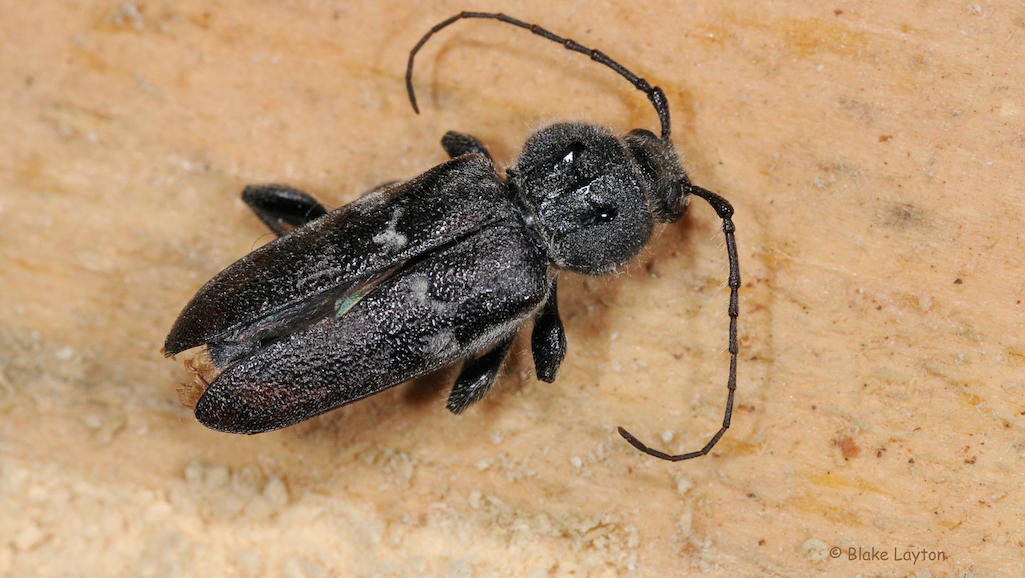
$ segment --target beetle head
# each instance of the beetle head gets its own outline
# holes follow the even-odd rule
[[[688,206],[691,184],[680,163],[674,147],[668,139],[658,137],[650,131],[643,129],[634,129],[623,140],[638,168],[645,184],[650,209],[657,220],[664,222],[676,222],[685,215]]]

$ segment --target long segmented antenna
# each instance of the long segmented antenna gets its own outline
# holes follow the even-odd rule
[[[735,236],[735,226],[732,220],[734,211],[732,205],[720,195],[685,182],[688,193],[702,198],[709,203],[723,221],[723,229],[728,251],[730,299],[728,314],[730,318],[729,339],[730,364],[727,403],[721,428],[700,450],[676,455],[668,454],[648,447],[623,428],[618,426],[619,434],[636,449],[648,455],[673,462],[686,460],[708,455],[730,426],[736,389],[738,341],[739,289],[741,282]],[[500,13],[462,12],[434,26],[410,51],[406,75],[407,91],[414,111],[419,114],[412,79],[415,55],[434,34],[459,20],[472,18],[498,20],[530,31],[535,34],[562,45],[567,49],[587,55],[593,60],[610,68],[630,82],[639,90],[645,93],[658,114],[661,126],[661,138],[666,141],[670,140],[671,126],[668,105],[664,92],[658,87],[639,77],[600,51],[583,46],[572,40],[561,37],[537,25],[527,23]]]
[[[664,93],[658,86],[654,87],[644,79],[634,74],[602,52],[597,50],[588,48],[570,39],[561,37],[537,25],[524,22],[501,13],[462,12],[432,27],[412,49],[409,56],[406,75],[406,84],[409,97],[414,111],[419,114],[417,103],[412,82],[412,78],[415,56],[421,48],[434,34],[459,20],[472,18],[498,20],[527,30],[544,38],[563,45],[566,49],[587,55],[593,60],[610,68],[630,82],[639,90],[645,93],[658,114],[661,126],[661,139],[666,140],[670,139],[671,127],[668,104]]]
[[[733,207],[727,200],[717,194],[697,186],[690,185],[689,192],[706,200],[723,220],[723,229],[727,245],[729,272],[730,301],[728,311],[730,322],[729,336],[730,368],[728,380],[728,398],[722,426],[701,450],[677,455],[671,455],[651,448],[641,442],[622,427],[617,428],[620,435],[638,450],[654,457],[670,461],[681,461],[707,455],[730,426],[735,394],[738,350],[738,331],[737,326],[739,311],[739,297],[738,292],[741,282],[735,236],[735,227],[732,221]]]

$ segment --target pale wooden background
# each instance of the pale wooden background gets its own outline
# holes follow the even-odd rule
[[[1023,11],[1019,3],[765,2],[437,2],[51,1],[0,4],[0,576],[671,576],[1000,576],[1020,573],[1025,543],[1021,522],[1025,411],[1023,299]],[[448,128],[474,133],[506,164],[532,130],[557,119],[594,120],[619,131],[658,125],[645,98],[607,70],[523,32],[491,23],[462,23],[442,33],[422,52],[417,79],[423,115],[410,112],[402,82],[407,51],[428,27],[462,9],[499,9],[601,49],[665,90],[672,105],[675,140],[693,180],[734,202],[743,275],[739,393],[734,425],[710,458],[672,465],[639,455],[614,433],[616,424],[669,451],[694,450],[717,428],[725,395],[726,268],[718,221],[699,199],[685,221],[667,228],[625,273],[602,280],[566,275],[559,292],[570,341],[568,357],[555,385],[535,381],[526,338],[520,340],[495,392],[458,419],[443,409],[452,373],[430,377],[285,431],[246,438],[207,431],[178,405],[174,390],[185,371],[158,352],[170,324],[192,293],[216,272],[270,237],[237,198],[246,183],[276,181],[308,189],[333,208],[382,182],[414,176],[445,159],[437,140]],[[945,552],[945,562],[893,560],[893,552]],[[889,560],[849,561],[851,547],[888,552]]]

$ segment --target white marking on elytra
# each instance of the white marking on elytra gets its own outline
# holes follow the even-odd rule
[[[409,284],[413,296],[419,303],[426,303],[429,297],[428,292],[430,285],[429,280],[426,278],[421,276],[411,277]]]
[[[457,309],[459,304],[455,302],[448,302],[436,299],[431,296],[431,287],[430,280],[426,277],[417,275],[410,278],[408,286],[412,297],[417,304],[428,306],[434,314],[444,317],[451,317]]]
[[[402,208],[396,208],[393,213],[391,218],[388,222],[386,230],[371,238],[374,242],[383,246],[382,248],[392,252],[400,250],[406,246],[407,242],[407,237],[396,230],[397,223],[404,211]]]
[[[428,354],[433,357],[446,357],[455,353],[459,349],[459,344],[452,330],[443,330],[427,338],[426,345]]]

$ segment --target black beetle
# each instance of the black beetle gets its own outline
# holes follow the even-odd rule
[[[205,344],[214,379],[207,383],[203,369],[192,369],[202,383],[194,414],[202,424],[221,431],[252,434],[289,426],[464,359],[446,407],[458,414],[490,389],[521,325],[533,317],[532,350],[538,379],[551,383],[565,354],[566,338],[557,308],[556,283],[560,269],[601,276],[625,265],[647,243],[657,222],[675,222],[685,214],[691,194],[707,200],[723,221],[729,261],[730,316],[728,399],[721,430],[699,451],[674,456],[648,448],[622,428],[618,431],[638,450],[673,462],[707,454],[729,427],[736,384],[739,269],[731,205],[720,196],[690,183],[671,142],[668,104],[663,92],[600,52],[503,14],[463,12],[433,27],[410,52],[406,78],[411,104],[418,113],[412,82],[414,56],[433,34],[462,18],[492,19],[521,27],[609,67],[646,94],[660,118],[662,137],[639,128],[620,138],[604,128],[585,124],[555,124],[533,134],[503,179],[482,142],[472,136],[448,132],[441,143],[452,159],[409,181],[385,185],[330,213],[309,195],[286,186],[248,186],[241,197],[279,238],[235,262],[203,286],[182,311],[165,341],[165,356]]]

